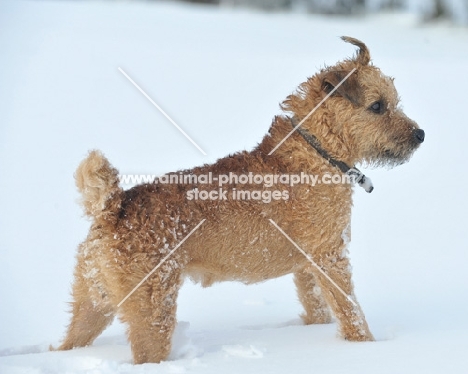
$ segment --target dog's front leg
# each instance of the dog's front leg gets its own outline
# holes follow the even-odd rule
[[[347,257],[336,258],[326,256],[326,259],[317,259],[316,262],[327,276],[315,268],[311,269],[315,276],[325,299],[331,308],[339,323],[339,332],[344,339],[352,341],[373,341],[374,339],[370,331],[364,315],[354,295],[354,291],[351,276],[349,260]]]
[[[323,324],[331,322],[331,312],[325,300],[312,272],[305,269],[302,269],[294,274],[294,281],[296,285],[298,296],[304,308],[305,312],[301,317],[305,324]]]

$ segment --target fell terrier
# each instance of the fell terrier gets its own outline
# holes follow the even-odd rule
[[[198,186],[191,184],[142,184],[127,190],[120,189],[118,173],[101,153],[93,150],[76,171],[76,184],[82,195],[82,202],[86,215],[93,219],[87,239],[79,245],[72,294],[72,319],[65,338],[59,349],[66,350],[91,344],[116,315],[128,325],[128,335],[135,363],[158,362],[167,358],[171,349],[171,339],[176,323],[177,295],[185,277],[190,277],[205,286],[221,281],[239,281],[249,284],[293,273],[299,298],[304,307],[303,320],[306,324],[329,323],[334,314],[343,338],[352,341],[368,341],[373,340],[363,313],[355,298],[346,246],[349,239],[353,186],[349,184],[285,185],[277,186],[287,198],[273,199],[268,203],[257,200],[215,200],[187,199],[187,194]],[[353,166],[359,163],[378,166],[393,166],[405,163],[424,140],[424,132],[398,108],[399,98],[392,80],[370,63],[370,55],[365,43],[349,37],[342,38],[360,49],[355,56],[324,69],[301,84],[295,93],[287,97],[281,106],[286,115],[274,118],[269,132],[254,150],[240,152],[221,159],[214,164],[193,168],[182,173],[198,175],[211,173],[217,175],[253,173],[263,175],[296,174],[321,175],[354,172],[368,192],[373,188]],[[308,259],[273,225],[272,220],[307,254]],[[259,185],[235,185],[231,188],[259,189]],[[203,220],[203,224],[180,245],[181,241]],[[135,290],[136,285],[159,265],[157,269]],[[309,116],[310,112],[328,95],[327,99]],[[300,127],[287,137],[300,122]],[[271,188],[260,186],[265,192]],[[286,137],[286,141],[274,149]]]

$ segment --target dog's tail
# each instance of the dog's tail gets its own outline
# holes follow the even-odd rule
[[[104,156],[101,152],[94,150],[89,152],[88,158],[83,160],[77,169],[75,175],[76,185],[82,196],[81,203],[87,216],[91,217],[97,220],[103,219],[107,221],[112,221],[116,220],[121,206],[123,191],[119,186],[119,180],[118,171],[110,165],[109,161]]]

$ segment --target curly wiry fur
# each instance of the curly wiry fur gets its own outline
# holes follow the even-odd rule
[[[115,315],[128,324],[128,334],[135,363],[158,362],[167,358],[171,347],[171,338],[176,321],[176,298],[183,279],[187,276],[207,286],[219,281],[236,280],[250,284],[294,272],[299,298],[305,309],[303,319],[306,324],[330,322],[332,314],[337,318],[341,335],[346,339],[354,341],[373,340],[361,309],[338,291],[268,220],[274,220],[356,304],[346,250],[350,232],[352,186],[348,184],[282,185],[272,187],[285,191],[290,198],[274,200],[267,204],[257,200],[187,200],[187,193],[197,187],[209,190],[218,189],[216,183],[200,186],[192,184],[144,184],[125,191],[118,186],[118,173],[99,152],[93,150],[76,171],[77,185],[83,196],[82,204],[86,213],[93,221],[88,237],[79,247],[73,289],[72,318],[66,337],[59,349],[69,349],[90,344],[112,320]],[[379,69],[370,64],[370,54],[364,43],[352,38],[343,39],[359,47],[357,56],[324,69],[309,79],[282,103],[283,110],[302,120],[355,67],[355,72],[302,125],[303,130],[313,134],[332,157],[351,165],[364,162],[371,164],[393,166],[407,161],[421,141],[422,132],[398,107],[398,96],[391,79],[383,75]],[[294,133],[269,157],[269,153],[291,130],[291,122],[286,116],[275,117],[269,132],[254,150],[227,156],[213,164],[186,170],[183,174],[265,174],[306,174],[313,175],[336,174],[340,172],[313,149],[300,134]],[[158,265],[202,219],[207,220],[119,307],[118,305],[140,281]],[[270,188],[260,185],[246,185],[233,183],[230,188],[265,191]],[[381,103],[377,110],[370,109],[375,102]]]

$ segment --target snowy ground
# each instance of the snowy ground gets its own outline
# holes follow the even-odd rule
[[[468,261],[466,176],[467,146],[466,88],[468,84],[468,31],[442,25],[422,26],[410,15],[391,15],[368,18],[325,18],[293,14],[257,14],[180,4],[112,2],[14,2],[0,2],[0,192],[0,373],[408,373],[467,373],[468,277],[465,265]],[[47,352],[48,345],[60,342],[69,317],[66,313],[76,246],[85,237],[88,225],[76,203],[73,172],[89,148],[100,148],[122,173],[160,173],[207,163],[236,150],[252,148],[266,132],[279,104],[297,85],[323,65],[351,55],[355,49],[337,39],[341,35],[350,35],[366,41],[377,65],[387,74],[394,76],[406,113],[423,127],[428,138],[409,163],[393,170],[369,170],[376,190],[371,194],[356,190],[351,251],[357,294],[378,342],[352,344],[336,337],[336,325],[302,326],[297,315],[301,312],[290,276],[253,286],[227,283],[204,289],[186,282],[179,298],[179,323],[170,362],[133,366],[123,326],[116,322],[90,347],[67,352]],[[209,155],[203,157],[119,72],[121,66],[188,132]]]

